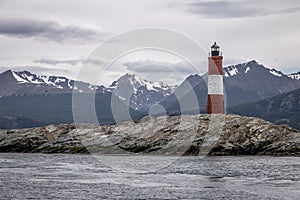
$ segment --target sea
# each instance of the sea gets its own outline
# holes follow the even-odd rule
[[[287,199],[300,199],[300,157],[249,156],[230,156],[202,157],[194,156],[178,157],[174,156],[128,155],[100,155],[56,154],[7,153],[6,153],[0,153],[0,199],[231,199],[256,199],[276,199],[280,200]]]

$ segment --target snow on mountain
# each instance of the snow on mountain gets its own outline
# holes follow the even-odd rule
[[[143,80],[143,85],[145,85],[148,90],[159,91],[165,91],[166,96],[167,95],[170,95],[176,88],[176,86],[172,86],[166,85],[162,82],[158,81],[160,82],[152,82],[147,80]]]
[[[75,81],[67,78],[66,77],[56,76],[37,75],[32,73],[28,71],[11,71],[12,74],[15,79],[18,83],[29,83],[38,85],[43,84],[59,89],[66,89],[77,90],[82,93],[83,89],[84,88],[78,88],[78,82],[75,87]],[[86,85],[84,91],[88,90],[92,91],[96,89],[98,87],[87,83],[85,83]]]
[[[88,83],[75,81],[61,76],[53,76],[37,75],[27,71],[16,71],[8,70],[0,75],[0,96],[18,95],[27,94],[36,94],[59,93],[86,92],[92,92],[103,93],[111,92],[126,104],[131,106],[136,110],[147,110],[152,105],[161,101],[166,96],[170,95],[175,90],[175,86],[171,87],[160,82],[153,82],[139,78],[131,74],[125,74],[115,81],[108,87],[93,85]]]
[[[166,106],[173,104],[176,98],[171,97],[175,90],[181,94],[189,93],[185,87],[181,87],[187,81],[195,89],[195,93],[199,96],[206,96],[206,86],[204,81],[207,74],[202,76],[196,75],[190,76],[179,86],[171,86],[167,85],[162,82],[154,82],[142,79],[132,74],[125,74],[115,81],[108,87],[98,86],[83,82],[79,82],[60,76],[53,76],[37,75],[27,71],[13,71],[9,70],[0,74],[0,96],[19,95],[25,94],[72,93],[73,91],[82,92],[112,93],[125,104],[136,110],[143,111],[147,111],[152,105],[166,101]],[[300,72],[286,75],[275,69],[268,69],[254,60],[252,61],[223,68],[224,80],[228,105],[235,105],[247,102],[256,101],[296,89],[300,87]],[[205,105],[205,102],[199,100],[200,105]]]
[[[13,71],[11,71],[12,74],[16,81],[20,83],[27,83],[28,81],[24,79],[19,76]]]
[[[300,80],[300,71],[296,73],[289,74],[288,77],[292,78],[290,79]]]
[[[135,78],[135,75],[133,75],[126,73],[128,74],[126,74],[122,76],[117,80],[112,83],[108,88],[109,91],[113,92],[118,95],[121,95],[122,91],[120,90],[123,89],[124,86],[128,91],[125,92],[128,93],[126,92],[132,93],[136,93],[138,89],[138,88],[142,86],[142,81],[140,80]]]
[[[260,100],[291,91],[300,87],[300,81],[295,80],[278,70],[268,68],[254,60],[252,61],[223,68],[224,74],[224,86],[225,86],[228,105],[237,105],[237,104]]]
[[[288,76],[279,71],[274,69],[270,69],[266,67],[254,60],[252,61],[222,68],[223,69],[225,94],[226,96],[226,104],[229,106],[245,103],[257,101],[274,96],[294,90],[300,87],[300,81],[291,78],[291,76]],[[192,85],[195,94],[201,94],[198,98],[199,102],[199,106],[206,106],[207,85],[202,80],[207,78],[207,73],[201,77],[197,76],[193,76],[193,82],[196,83]],[[176,98],[168,98],[165,102],[161,102],[167,107],[170,105],[174,105],[174,109],[168,111],[171,113],[179,110],[179,104],[175,102],[177,101]],[[177,92],[190,94],[185,88],[181,89],[183,84],[177,87]],[[295,74],[293,77],[297,77]]]
[[[265,70],[265,69],[270,71],[268,72],[274,76],[280,77],[285,76],[286,76],[293,79],[299,80],[300,78],[300,72],[288,75],[285,74],[280,71],[273,68],[274,69],[270,69],[265,67],[261,64],[254,60],[252,60],[252,61],[244,63],[226,67],[223,68],[223,73],[226,78],[244,74],[251,72],[251,68],[255,67],[257,69],[261,68],[261,69]]]
[[[230,66],[226,67],[223,68],[223,74],[226,78],[242,74],[246,74],[247,73],[251,70],[251,66],[254,66],[263,67],[263,65],[259,64],[257,61],[253,60],[245,63]]]
[[[226,71],[224,74],[225,77],[233,76],[238,74],[238,71],[236,67],[235,66],[231,66],[225,69],[229,69],[227,70]]]
[[[249,70],[250,72],[250,67],[247,67],[245,71],[246,74]]]
[[[269,71],[272,75],[280,77],[284,75],[282,72],[275,69],[272,69]]]
[[[48,76],[42,75],[40,76],[27,71],[21,71],[15,72],[17,71],[12,71],[13,74],[15,79],[20,83],[24,83],[41,84],[45,84],[53,86],[57,88],[63,89],[62,84],[66,84],[67,88],[72,89],[73,89],[73,85],[70,84],[71,80],[68,79],[64,77]]]
[[[32,73],[28,71],[17,71],[9,70],[0,74],[0,97],[5,96],[15,95],[34,94],[57,94],[77,92],[81,93],[82,92],[91,92],[104,93],[108,92],[106,88],[102,86],[98,86],[83,82],[77,81],[72,80],[65,77],[59,76],[53,76],[37,75]]]
[[[172,94],[176,88],[176,86],[168,86],[161,82],[154,82],[142,79],[132,74],[127,73],[119,78],[119,79],[115,81],[108,87],[108,91],[114,93],[121,100],[128,105],[136,110],[147,110],[151,106],[162,101],[165,97]]]
[[[136,94],[139,88],[143,86],[147,88],[147,90],[158,91],[165,91],[166,95],[169,94],[171,94],[176,88],[176,86],[170,86],[166,85],[162,82],[154,82],[143,79],[140,78],[135,76],[134,74],[130,74],[126,73],[125,75],[121,76],[118,80],[113,82],[108,88],[111,92],[112,91],[118,88],[119,85],[123,85],[125,84],[129,85],[129,86],[135,94]]]

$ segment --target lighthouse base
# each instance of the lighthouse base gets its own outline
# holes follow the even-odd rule
[[[215,95],[217,94],[210,95],[209,93],[207,101],[207,114],[224,114],[224,96],[222,95]]]

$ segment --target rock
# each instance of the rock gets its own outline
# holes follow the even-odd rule
[[[285,125],[275,125],[269,122],[256,118],[233,115],[221,115],[217,116],[207,115],[184,115],[169,117],[165,116],[154,118],[147,117],[135,122],[123,122],[117,125],[106,126],[99,126],[88,124],[69,124],[53,125],[36,128],[5,130],[0,130],[0,152],[31,152],[54,153],[84,153],[107,154],[123,154],[134,153],[160,155],[239,155],[300,155],[300,132]]]

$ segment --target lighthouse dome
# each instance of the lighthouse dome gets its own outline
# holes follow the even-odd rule
[[[220,48],[216,43],[215,41],[214,43],[211,47],[212,49],[215,48]]]
[[[220,54],[220,48],[216,43],[215,41],[214,43],[211,47],[211,55],[214,56],[219,56]]]

